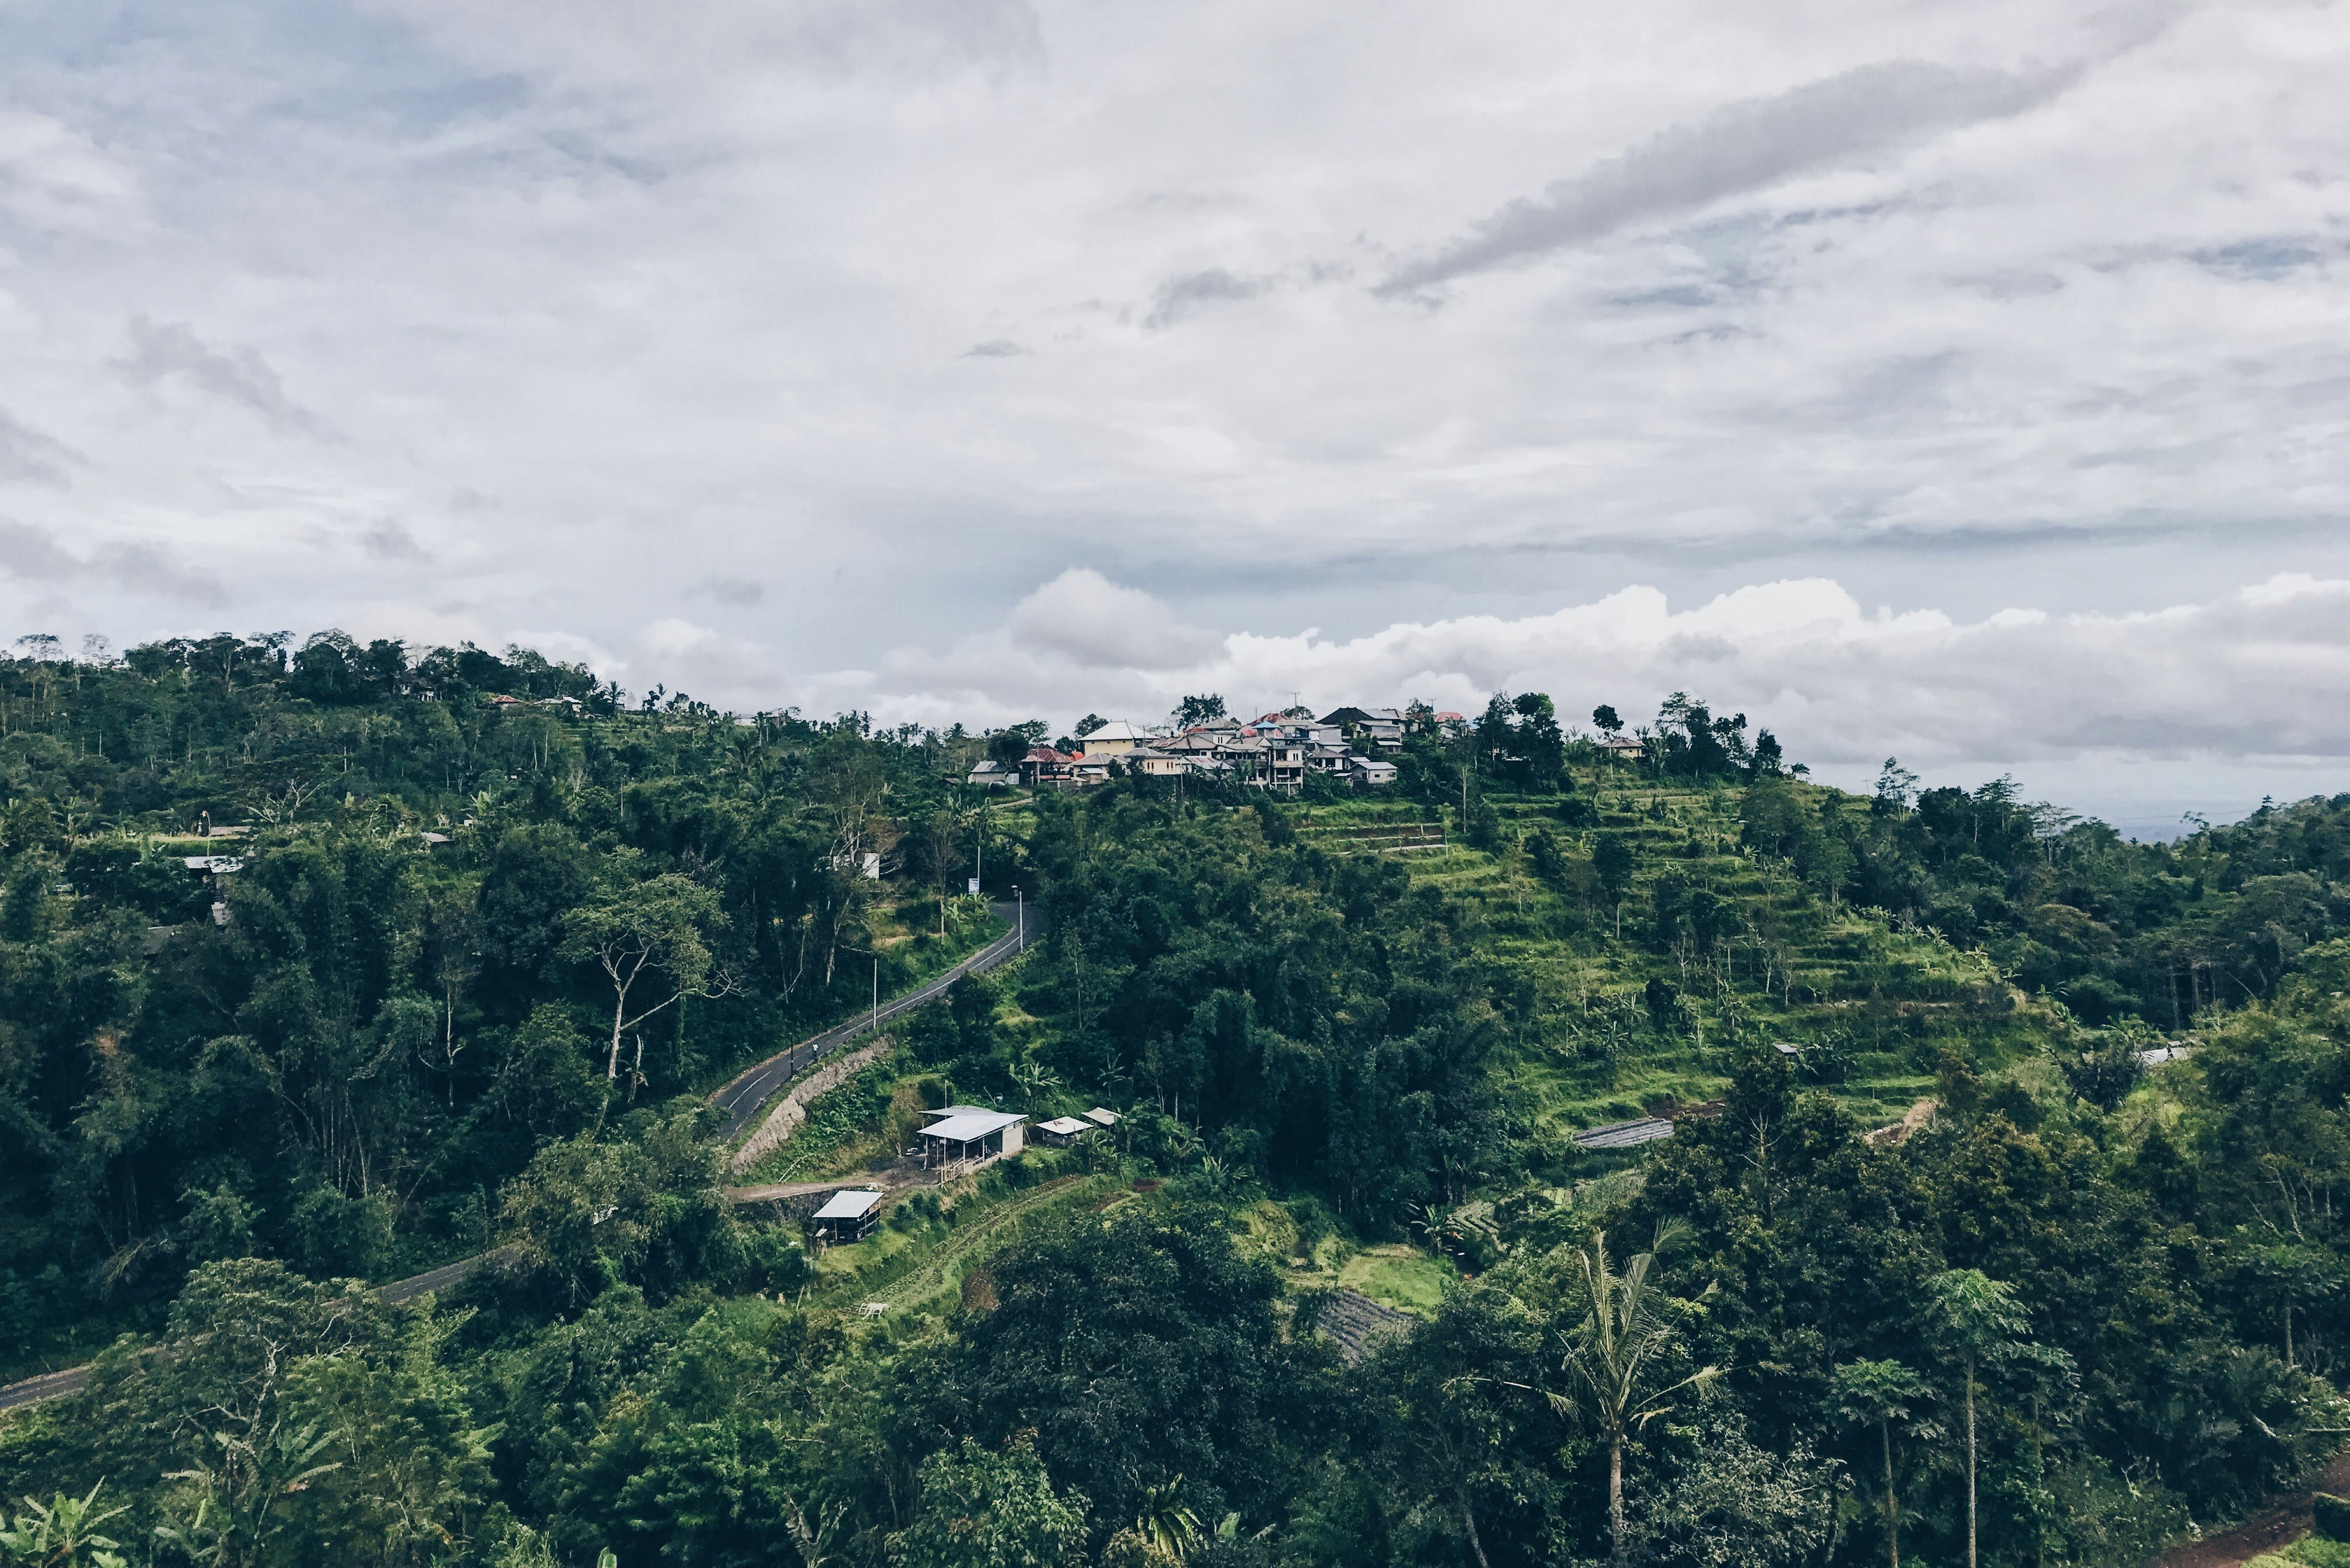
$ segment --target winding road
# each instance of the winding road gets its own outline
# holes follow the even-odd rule
[[[811,1038],[749,1067],[713,1094],[711,1102],[728,1114],[729,1119],[718,1137],[730,1145],[749,1133],[767,1104],[806,1068],[863,1032],[935,1000],[964,975],[989,971],[1023,949],[1025,937],[1035,935],[1040,923],[1032,916],[1025,917],[1026,933],[1021,928],[1022,911],[1014,905],[993,903],[991,910],[1013,927],[1002,937],[926,983],[818,1036]]]
[[[940,998],[959,978],[994,968],[1024,948],[1025,940],[1040,933],[1043,925],[1035,915],[1024,915],[1017,905],[995,903],[990,909],[1013,927],[1005,934],[931,981],[842,1025],[798,1044],[744,1070],[709,1097],[729,1116],[719,1138],[730,1144],[750,1131],[769,1102],[806,1069],[865,1030]],[[91,1368],[87,1365],[56,1371],[0,1386],[0,1411],[77,1393],[88,1385]],[[443,1288],[465,1276],[494,1254],[484,1254],[452,1262],[377,1288],[377,1296],[393,1305]],[[746,1189],[761,1199],[775,1195],[764,1189]]]

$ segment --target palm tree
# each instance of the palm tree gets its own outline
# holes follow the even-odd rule
[[[1970,1269],[1948,1271],[1929,1280],[1928,1334],[1938,1349],[1960,1373],[1963,1390],[1967,1461],[1967,1568],[1978,1568],[1978,1449],[1977,1396],[1983,1372],[2014,1357],[2023,1349],[2029,1324],[2025,1312],[2014,1302],[2012,1287]]]
[[[1498,1251],[1504,1250],[1490,1200],[1477,1199],[1449,1209],[1440,1204],[1406,1204],[1407,1224],[1431,1251],[1456,1256],[1461,1262],[1473,1262],[1479,1242]]]
[[[1844,1417],[1856,1424],[1875,1424],[1879,1428],[1882,1447],[1890,1568],[1899,1568],[1898,1535],[1899,1517],[1890,1443],[1890,1427],[1895,1422],[1908,1420],[1910,1404],[1926,1397],[1926,1386],[1900,1362],[1889,1359],[1856,1361],[1836,1366],[1834,1376]]]
[[[1180,1499],[1183,1477],[1180,1473],[1163,1485],[1144,1487],[1135,1530],[1149,1546],[1179,1561],[1186,1557],[1201,1534],[1198,1515]]]
[[[1649,1251],[1633,1256],[1618,1272],[1607,1255],[1605,1232],[1595,1232],[1590,1243],[1569,1255],[1569,1290],[1583,1316],[1571,1333],[1563,1367],[1572,1381],[1569,1392],[1547,1394],[1554,1409],[1590,1423],[1608,1449],[1611,1560],[1621,1564],[1626,1550],[1621,1459],[1627,1439],[1671,1409],[1675,1396],[1704,1397],[1721,1378],[1721,1368],[1709,1366],[1666,1382],[1676,1369],[1670,1358],[1681,1341],[1678,1328],[1667,1319],[1662,1294],[1648,1280],[1657,1256],[1675,1232],[1660,1225]]]

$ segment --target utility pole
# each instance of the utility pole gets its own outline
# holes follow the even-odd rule
[[[879,1029],[878,979],[878,953],[873,960],[873,1029],[877,1036]]]
[[[1014,950],[1024,951],[1024,898],[1021,888],[1015,884],[1016,945]]]

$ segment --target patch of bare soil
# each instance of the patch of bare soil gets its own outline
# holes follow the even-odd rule
[[[2314,1488],[2275,1500],[2236,1528],[2172,1548],[2153,1561],[2148,1568],[2236,1568],[2263,1552],[2276,1551],[2308,1532],[2312,1523],[2312,1497],[2318,1490],[2337,1495],[2350,1493],[2350,1453],[2337,1458],[2315,1477]]]

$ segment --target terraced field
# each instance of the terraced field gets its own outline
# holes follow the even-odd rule
[[[1787,866],[1740,847],[1739,791],[1651,787],[1605,774],[1577,778],[1579,821],[1565,821],[1553,803],[1494,798],[1502,833],[1490,851],[1471,846],[1448,806],[1446,843],[1396,855],[1414,878],[1443,888],[1471,909],[1477,939],[1511,975],[1494,1068],[1509,1114],[1526,1134],[1557,1146],[1573,1131],[1717,1097],[1725,1084],[1726,1047],[1754,1042],[1796,1045],[1798,1072],[1872,1122],[1892,1121],[1933,1085],[1933,1061],[1942,1041],[1963,1038],[1977,1056],[1998,1060],[2032,1012],[1982,953],[1960,950],[1929,929],[1899,929],[1879,913],[1831,905],[1810,895]],[[1437,815],[1425,806],[1365,802],[1303,808],[1301,835],[1323,848],[1377,843],[1404,822]],[[1702,950],[1654,939],[1648,930],[1659,882],[1670,877],[1728,906],[1727,929]],[[1598,885],[1586,858],[1598,831],[1625,835],[1638,846],[1640,869],[1617,912]],[[1530,849],[1535,833],[1548,834],[1565,854],[1564,871],[1545,877]]]

